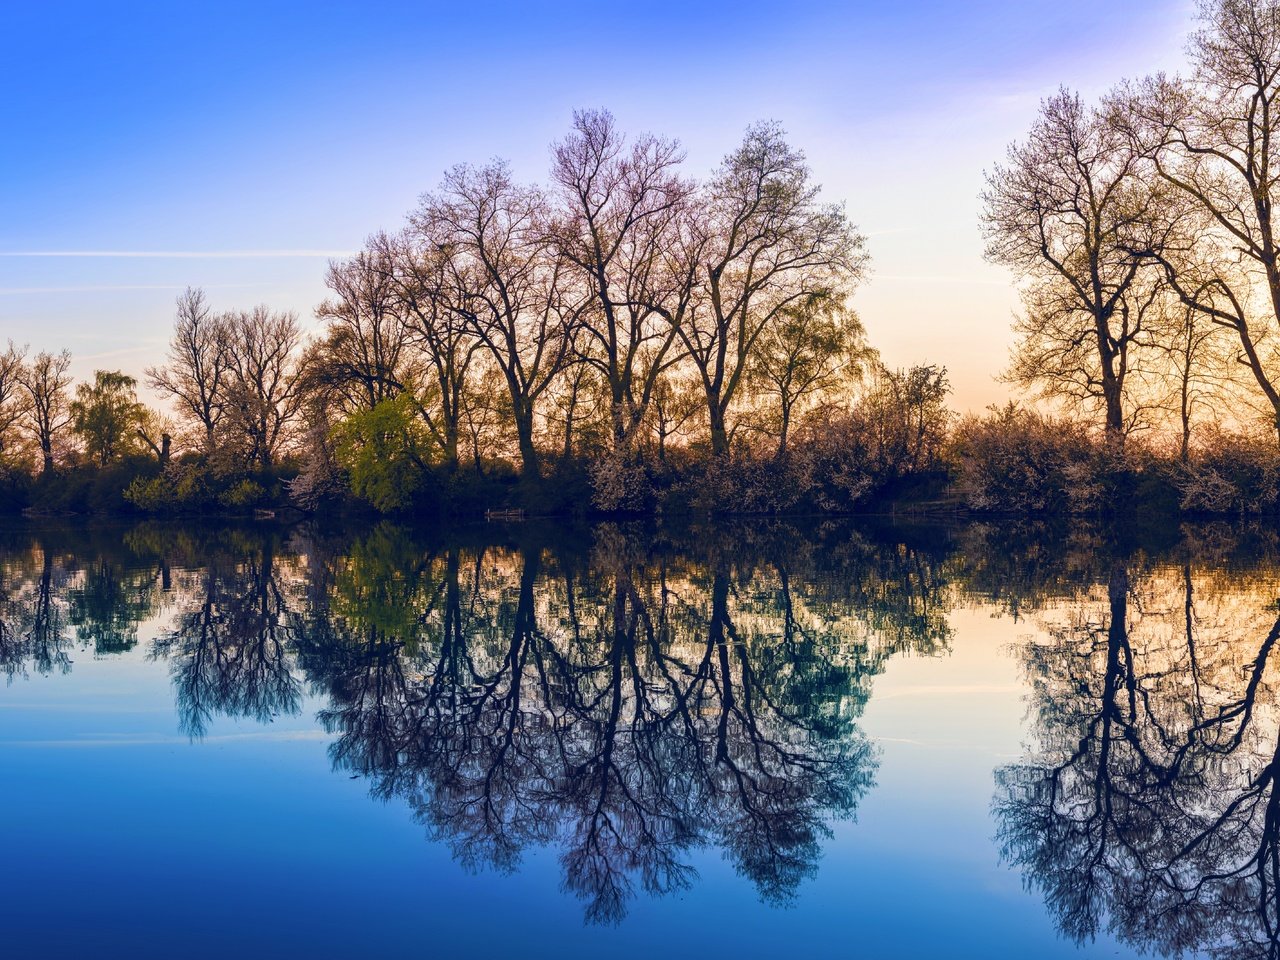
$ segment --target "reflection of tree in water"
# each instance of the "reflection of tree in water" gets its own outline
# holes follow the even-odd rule
[[[77,639],[93,643],[97,653],[122,652],[131,649],[137,642],[138,623],[152,613],[158,573],[150,570],[130,570],[106,557],[99,557],[84,568],[80,575],[66,591],[68,621],[76,628]]]
[[[566,887],[585,900],[591,921],[617,921],[636,886],[657,894],[689,885],[693,849],[718,846],[770,902],[787,902],[815,868],[831,817],[848,816],[871,781],[874,754],[852,722],[866,698],[866,679],[895,650],[936,644],[945,634],[936,622],[924,638],[913,625],[888,635],[879,649],[865,616],[833,599],[834,586],[805,579],[805,588],[767,552],[749,559],[723,549],[670,557],[610,528],[601,532],[589,561],[537,549],[449,549],[425,559],[385,526],[336,563],[329,607],[314,612],[299,653],[304,669],[333,701],[323,720],[339,736],[333,747],[335,765],[372,777],[377,795],[403,797],[434,836],[448,840],[461,862],[512,869],[529,844],[558,844]]]
[[[1135,573],[1132,563],[1116,560],[1105,585],[1044,616],[1047,636],[1021,649],[1031,683],[1039,749],[1034,756],[998,772],[996,808],[1004,854],[1044,894],[1065,933],[1080,941],[1094,937],[1103,923],[1123,941],[1168,955],[1197,952],[1232,958],[1280,956],[1277,903],[1280,875],[1280,797],[1274,787],[1280,764],[1280,716],[1276,708],[1276,648],[1280,635],[1274,584],[1227,572],[1197,575],[1190,564]]]
[[[4,547],[0,660],[10,674],[67,667],[76,641],[106,653],[132,648],[141,621],[164,610],[170,617],[147,652],[169,663],[181,727],[199,737],[218,714],[262,721],[299,710],[304,683],[328,700],[320,720],[334,735],[334,766],[368,777],[377,796],[399,799],[467,865],[514,869],[530,844],[558,848],[566,886],[585,901],[590,920],[617,921],[636,892],[666,893],[692,883],[694,851],[718,847],[769,902],[787,903],[815,870],[832,820],[850,815],[875,772],[874,752],[855,726],[876,676],[894,654],[944,651],[949,640],[941,562],[930,553],[844,534],[819,545],[789,529],[745,529],[658,540],[604,527],[588,552],[536,540],[505,546],[432,545],[387,524],[355,541],[312,531],[287,543],[271,532],[143,526],[124,536]]]
[[[0,667],[10,679],[33,670],[38,673],[65,672],[70,669],[73,642],[67,627],[66,605],[61,596],[69,576],[66,565],[57,558],[48,543],[29,542],[6,549],[0,564]]]
[[[276,555],[279,547],[271,536],[256,538],[233,535],[204,541],[200,554],[205,566],[179,574],[179,607],[170,629],[155,638],[152,655],[169,661],[182,730],[193,736],[202,736],[215,714],[267,722],[277,715],[297,713],[301,699],[301,681],[295,676],[291,648],[296,614],[291,613],[289,595],[296,577],[292,569],[283,573]]]
[[[10,679],[33,671],[40,673],[69,671],[77,644],[100,655],[128,651],[137,641],[137,623],[154,612],[155,571],[147,566],[147,559],[131,553],[102,551],[100,542],[85,551],[86,538],[55,529],[39,536],[10,534],[0,545],[0,668]]]

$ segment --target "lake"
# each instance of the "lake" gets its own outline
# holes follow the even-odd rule
[[[9,957],[776,957],[798,950],[836,957],[1275,957],[1280,951],[1280,669],[1280,538],[1268,528],[1209,525],[1142,529],[1024,524],[759,523],[702,527],[479,525],[451,530],[406,526],[29,524],[0,528],[0,842],[0,952]]]

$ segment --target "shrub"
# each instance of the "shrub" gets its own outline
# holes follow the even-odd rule
[[[985,416],[967,416],[960,421],[951,436],[950,456],[956,476],[957,491],[969,508],[982,512],[1038,513],[1050,512],[1087,513],[1105,507],[1117,476],[1126,470],[1125,464],[1099,442],[1079,423],[1051,418],[1013,404],[1000,408],[990,408]]]
[[[236,483],[218,495],[217,499],[220,504],[233,508],[249,508],[262,504],[266,498],[266,491],[260,484],[250,479],[245,479]]]
[[[1274,437],[1262,437],[1214,428],[1208,432],[1187,463],[1178,465],[1174,471],[1174,482],[1180,494],[1180,506],[1184,511],[1221,514],[1274,513],[1280,505],[1280,462]]]

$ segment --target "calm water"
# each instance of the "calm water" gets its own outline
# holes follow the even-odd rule
[[[686,532],[481,527],[449,535],[386,524],[349,533],[305,527],[25,527],[0,530],[0,954],[16,957],[695,956],[983,957],[1278,956],[1280,877],[1280,545],[1269,531],[1193,526],[1144,536],[1117,530],[744,525]]]

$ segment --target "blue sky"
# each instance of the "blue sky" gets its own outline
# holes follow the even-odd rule
[[[1008,274],[983,263],[976,219],[983,172],[1026,127],[1039,100],[1062,84],[1097,94],[1125,76],[1178,67],[1191,16],[1191,0],[996,2],[514,4],[360,3],[50,3],[0,5],[0,131],[0,335],[41,348],[70,347],[80,376],[102,366],[136,374],[163,354],[175,295],[187,284],[205,286],[216,306],[234,307],[266,302],[308,318],[320,298],[326,256],[355,248],[374,229],[393,226],[452,163],[504,156],[525,179],[544,177],[550,142],[564,134],[574,107],[608,106],[625,129],[663,133],[685,143],[693,175],[709,171],[754,119],[779,119],[808,155],[818,178],[869,236],[875,271],[856,301],[873,340],[893,365],[929,360],[950,366],[960,407],[979,407],[1007,393],[991,379],[1005,363],[1014,298]]]

